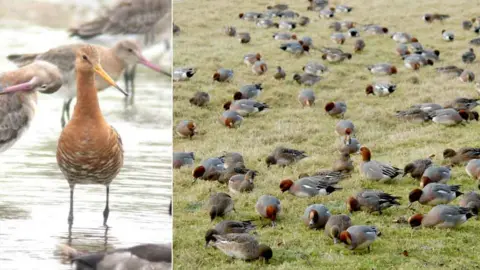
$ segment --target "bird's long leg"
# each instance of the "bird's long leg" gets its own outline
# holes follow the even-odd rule
[[[73,98],[68,99],[65,103],[65,107],[66,105],[65,109],[66,115],[68,120],[70,120],[70,106],[73,100]]]
[[[130,71],[130,90],[131,88],[130,95],[130,104],[128,105],[133,105],[134,102],[135,90],[134,82],[136,74],[136,66],[138,65],[134,65]]]
[[[65,127],[66,123],[66,116],[67,106],[67,102],[64,102],[62,109],[61,118],[61,123],[62,129]]]
[[[125,87],[125,91],[130,95],[130,90],[129,86],[130,74],[128,69],[129,68],[125,69],[124,74]],[[124,98],[124,103],[126,109],[128,105],[128,103],[129,95]]]
[[[109,214],[109,185],[107,185],[106,188],[106,205],[104,210],[103,213],[104,220],[103,225],[106,227],[108,227],[107,222]]]
[[[70,205],[68,219],[68,224],[71,226],[73,223],[73,203],[74,187],[75,187],[74,184],[71,184],[70,187]]]

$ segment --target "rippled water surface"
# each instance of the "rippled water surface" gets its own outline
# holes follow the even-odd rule
[[[110,213],[108,224],[112,227],[106,232],[102,225],[102,214],[105,204],[105,187],[93,185],[76,185],[74,197],[74,222],[72,230],[72,247],[92,251],[124,247],[142,243],[162,243],[171,242],[171,219],[167,212],[171,196],[171,83],[167,78],[159,76],[152,71],[140,66],[137,68],[135,106],[124,109],[123,96],[117,91],[111,88],[99,93],[101,107],[107,121],[117,129],[123,139],[125,154],[124,168],[110,186]],[[0,154],[0,269],[70,269],[69,264],[64,264],[56,253],[57,245],[68,243],[68,226],[69,188],[56,163],[56,144],[61,131],[60,120],[62,100],[55,96],[39,95],[37,113],[30,129],[12,148]],[[4,58],[11,53],[41,52],[55,46],[72,42],[63,28],[58,27],[58,23],[44,26],[25,19],[16,19],[9,16],[0,18],[0,72],[16,68]],[[52,4],[59,1],[44,1]],[[123,80],[118,84],[123,87]]]

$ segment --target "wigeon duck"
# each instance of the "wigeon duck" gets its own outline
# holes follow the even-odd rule
[[[291,19],[299,17],[299,13],[295,12],[291,10],[283,10],[279,15],[280,18],[293,18]]]
[[[189,103],[196,106],[201,107],[206,106],[210,101],[210,95],[206,92],[201,91],[197,91],[192,98],[189,99]]]
[[[344,179],[350,176],[351,175],[342,172],[331,170],[325,169],[323,169],[313,174],[312,175],[311,177],[316,177],[317,181],[324,180],[328,182],[326,183],[337,183],[343,179]],[[309,177],[307,174],[306,177]]]
[[[433,163],[432,158],[436,155],[432,155],[425,159],[419,159],[412,161],[414,162],[409,163],[405,166],[403,171],[404,171],[403,177],[410,173],[411,177],[417,180],[420,180],[424,173],[426,169],[433,165]]]
[[[331,29],[333,29],[334,31],[338,31],[337,32],[342,30],[342,25],[339,23],[341,22],[335,21],[331,23],[330,23],[328,28]]]
[[[253,74],[258,75],[263,75],[268,69],[267,65],[265,61],[259,60],[261,61],[256,61],[253,65],[251,69],[253,73]]]
[[[479,215],[480,205],[480,194],[476,193],[472,191],[473,192],[469,192],[463,195],[463,197],[459,202],[459,206],[463,207],[468,208],[472,211],[473,214],[477,215],[477,219],[479,218],[478,213]]]
[[[273,254],[271,248],[263,244],[259,244],[255,237],[247,233],[237,234],[213,235],[212,238],[212,245],[225,254],[230,257],[243,260],[249,261],[258,259],[262,259],[268,262],[268,260],[272,258]]]
[[[255,230],[255,225],[250,222],[252,221],[241,221],[226,220],[219,222],[213,229],[209,229],[206,233],[205,235],[205,239],[206,243],[205,246],[207,246],[210,241],[214,240],[213,235],[221,235],[233,233],[237,234],[244,233],[248,233],[253,230]]]
[[[241,99],[233,102],[229,101],[224,104],[223,107],[225,110],[229,110],[237,112],[239,115],[244,117],[247,116],[260,112],[268,108],[269,108],[267,104],[255,101],[256,100],[246,99]]]
[[[226,168],[233,167],[244,166],[244,160],[243,155],[237,152],[224,152],[223,155],[219,156],[218,158],[224,163],[224,167]]]
[[[333,186],[341,180],[339,177],[333,177],[329,178],[322,176],[310,176],[301,178],[294,182],[290,179],[285,179],[281,181],[280,185],[280,189],[283,193],[287,191],[291,194],[298,197],[311,197],[319,195],[324,196],[328,195],[336,191],[341,189],[341,188]]]
[[[335,117],[339,117],[343,118],[347,110],[347,106],[345,102],[341,101],[336,101],[338,102],[328,102],[325,106],[324,108],[325,110],[330,116]]]
[[[280,27],[279,23],[276,23],[274,22],[270,19],[261,19],[256,21],[256,26],[262,28],[269,28],[273,27],[278,28]]]
[[[183,120],[179,122],[176,127],[176,133],[181,137],[187,137],[191,139],[196,133],[197,135],[196,127],[197,129],[196,123],[190,120]]]
[[[421,55],[424,50],[424,49],[421,43],[417,42],[414,42],[410,43],[408,47],[411,51],[412,52],[415,54],[417,54]]]
[[[389,95],[393,93],[396,89],[396,84],[389,82],[376,82],[367,86],[365,91],[367,96],[370,94],[375,95],[380,97],[384,97]]]
[[[321,18],[325,18],[325,19],[329,18],[333,18],[334,17],[334,13],[335,9],[333,8],[325,8],[319,11],[319,17]]]
[[[440,73],[448,75],[451,75],[460,76],[464,69],[458,68],[457,66],[451,65],[450,66],[446,66],[437,68],[435,70]]]
[[[326,224],[325,225],[325,229],[324,231],[325,235],[333,239],[334,243],[334,244],[338,244],[339,238],[341,232],[346,230],[352,225],[351,218],[347,215],[341,214],[339,215],[334,215],[330,216]]]
[[[245,174],[250,170],[244,166],[246,165],[241,164],[237,164],[237,165],[226,168],[220,172],[219,171],[218,178],[219,179],[213,179],[211,180],[216,180],[220,183],[229,185],[228,184],[229,179],[234,176],[240,174],[244,175]]]
[[[252,66],[256,62],[261,60],[261,54],[259,53],[249,53],[243,56],[244,61],[243,62],[248,66]]]
[[[337,123],[335,127],[335,133],[340,136],[344,136],[347,135],[347,129],[349,130],[350,134],[355,134],[355,127],[352,121],[348,120],[343,120],[343,119],[338,122]]]
[[[432,208],[425,216],[421,214],[416,214],[412,216],[408,219],[408,222],[412,228],[420,227],[421,226],[426,227],[449,228],[454,228],[459,226],[464,223],[473,216],[469,208],[462,207],[450,205],[437,205]]]
[[[229,128],[239,128],[243,121],[243,118],[238,112],[230,110],[225,110],[219,118],[220,123],[225,126]]]
[[[364,26],[364,31],[369,34],[375,35],[379,35],[388,34],[389,31],[388,28],[377,25],[368,25]]]
[[[234,71],[230,69],[220,68],[214,73],[213,77],[213,81],[224,82],[228,82],[232,80],[234,75]]]
[[[302,85],[311,86],[315,84],[321,80],[322,78],[322,77],[315,75],[307,73],[299,74],[295,73],[294,75],[293,73],[293,80],[297,82],[298,84]]]
[[[194,68],[184,67],[182,68],[175,68],[173,72],[173,81],[177,82],[180,81],[186,81],[188,80],[195,75],[196,71]]]
[[[420,109],[425,112],[429,112],[441,109],[444,109],[444,107],[438,104],[434,103],[422,103],[420,104],[416,104],[411,106],[410,108],[415,109]]]
[[[302,43],[296,42],[293,42],[289,43],[285,43],[280,45],[280,49],[281,49],[284,51],[288,52],[297,56],[299,56],[305,53],[309,53],[309,46],[303,44],[303,41]]]
[[[422,17],[425,22],[430,23],[434,22],[436,20],[441,21],[441,22],[446,19],[450,18],[450,15],[445,14],[431,13],[427,13]]]
[[[424,58],[428,60],[428,59],[434,62],[439,60],[440,51],[438,50],[426,50],[424,49],[421,53],[421,54]]]
[[[249,21],[255,21],[257,19],[261,18],[262,14],[257,12],[246,12],[242,13],[239,13],[238,17],[241,19]]]
[[[275,227],[276,223],[277,215],[281,212],[281,208],[280,201],[279,199],[273,196],[269,195],[262,195],[258,200],[255,206],[255,208],[258,214],[265,218],[271,219],[272,223],[272,227]]]
[[[309,17],[303,16],[301,16],[298,20],[298,24],[301,26],[305,26],[310,23],[310,21]]]
[[[430,183],[422,189],[416,189],[412,190],[409,194],[409,207],[416,201],[423,205],[429,205],[433,206],[441,204],[447,204],[454,200],[457,197],[463,194],[463,193],[459,191],[461,185],[448,185],[440,183]]]
[[[369,253],[371,249],[371,244],[375,241],[377,237],[381,235],[380,231],[374,226],[362,225],[355,225],[350,227],[346,231],[341,232],[339,237],[340,241],[348,245],[348,249],[353,250],[359,250],[367,248]]]
[[[297,38],[296,34],[283,32],[279,32],[281,33],[275,33],[273,34],[273,38],[276,40],[296,40]]]
[[[283,11],[288,9],[288,5],[286,4],[275,4],[277,5],[270,6],[270,5],[266,7],[269,10],[273,10],[271,9],[276,10]]]
[[[357,53],[362,52],[364,49],[366,45],[365,44],[364,40],[363,39],[359,39],[355,41],[354,46],[354,52]]]
[[[360,150],[361,146],[360,141],[359,143],[358,139],[352,137],[352,131],[350,128],[346,128],[348,129],[345,129],[345,135],[341,145],[339,149],[339,151],[345,153],[354,154],[358,152]]]
[[[349,213],[352,213],[356,211],[360,211],[364,210],[368,212],[374,212],[378,211],[381,216],[382,211],[395,205],[401,205],[397,200],[401,198],[378,190],[364,190],[359,192],[354,196],[349,197],[346,202]]]
[[[332,169],[335,171],[339,171],[348,173],[354,170],[353,162],[350,157],[350,154],[347,152],[341,152],[340,155],[339,159],[336,160],[333,164]]]
[[[358,30],[354,28],[351,28],[347,30],[348,35],[351,37],[359,37],[360,35]]]
[[[472,71],[466,70],[464,70],[460,75],[459,77],[458,77],[460,81],[469,83],[475,81],[475,75]]]
[[[465,63],[471,63],[476,59],[476,55],[473,49],[474,48],[468,48],[470,49],[466,52],[462,54],[462,61]]]
[[[279,28],[282,29],[286,29],[290,30],[291,29],[295,29],[296,27],[296,22],[288,21],[280,21],[279,24]]]
[[[427,112],[419,108],[409,108],[409,109],[402,111],[396,111],[396,112],[395,116],[400,119],[407,121],[415,122],[420,123],[427,122],[431,120]]]
[[[451,101],[446,103],[444,106],[446,108],[451,108],[462,109],[471,110],[478,106],[479,104],[479,98],[466,98],[460,97],[462,98],[457,98]]]
[[[346,59],[350,59],[352,58],[352,54],[348,53],[325,53],[322,55],[322,59],[325,60],[326,60],[331,63],[338,63],[342,62]]]
[[[339,48],[329,47],[322,46],[320,49],[321,52],[327,54],[344,54],[343,50]]]
[[[476,180],[480,180],[480,159],[471,159],[467,164],[465,168],[466,171],[468,175],[472,178]],[[479,184],[479,190],[480,188],[480,182]]]
[[[231,196],[226,193],[220,192],[218,193],[212,194],[209,199],[209,203],[210,209],[209,214],[212,222],[216,217],[222,217],[226,214],[232,211],[235,211],[234,205],[234,201],[232,200]]]
[[[309,5],[307,8],[307,10],[312,11],[319,11],[327,7],[329,2],[327,1],[329,0],[308,0],[309,4]]]
[[[367,68],[372,74],[383,75],[388,75],[397,74],[397,68],[393,65],[386,63],[378,63],[380,64],[376,64],[367,66]]]
[[[315,103],[315,99],[316,99],[314,91],[311,89],[302,89],[299,94],[298,96],[298,100],[302,107],[308,106],[309,107],[314,105]]]
[[[217,180],[220,176],[225,170],[224,164],[222,159],[215,157],[213,158],[209,158],[202,161],[200,165],[195,168],[192,172],[192,175],[194,179],[194,183],[197,179],[208,180]]]
[[[362,161],[360,165],[360,172],[366,179],[371,180],[383,182],[389,181],[395,178],[399,175],[403,174],[402,170],[389,164],[376,161],[371,159],[371,151],[366,147],[361,147],[360,152],[362,156]]]
[[[283,70],[281,66],[277,66],[276,69],[276,71],[274,75],[272,76],[277,80],[284,80],[286,76],[286,74],[284,70]]]
[[[253,190],[254,186],[254,182],[253,182],[256,175],[255,171],[254,171],[249,170],[246,174],[238,174],[233,176],[229,179],[228,186],[230,192],[235,193],[250,192]]]
[[[232,26],[225,26],[224,29],[224,33],[228,36],[232,37],[236,36],[236,27]]]
[[[449,31],[443,30],[442,31],[442,39],[446,41],[453,41],[455,38],[454,33]]]
[[[480,38],[476,38],[471,40],[470,39],[469,44],[477,46],[480,46]]]
[[[432,165],[425,169],[425,170],[421,178],[421,184],[420,182],[421,187],[423,187],[429,183],[434,182],[445,183],[450,179],[451,175],[451,168],[446,166],[438,166]]]
[[[324,73],[328,71],[328,68],[324,65],[320,63],[312,61],[308,61],[306,65],[302,67],[302,70],[306,73],[315,75],[319,76],[319,75]]]
[[[413,55],[408,55],[404,57],[404,66],[409,69],[416,70],[417,70],[421,67],[427,65],[433,65],[434,63],[433,61],[429,59],[425,59],[422,55],[418,54],[411,54]]]
[[[250,34],[247,32],[241,32],[236,35],[238,40],[239,40],[240,43],[245,44],[250,42],[251,38]]]
[[[327,207],[326,207],[322,204],[314,204],[309,206],[305,209],[304,214],[302,218],[305,224],[306,225],[311,229],[323,229],[328,220],[331,215]]]
[[[411,54],[411,52],[409,50],[408,46],[402,43],[397,44],[395,51],[399,56],[404,57]]]
[[[471,29],[473,25],[472,21],[468,20],[466,20],[462,22],[462,28],[465,30],[469,30]]]
[[[452,126],[457,125],[463,123],[463,121],[468,121],[469,117],[469,114],[464,110],[462,110],[458,111],[452,108],[448,108],[444,109],[441,109],[429,112],[429,116],[432,120],[434,122],[438,124],[440,124],[448,126]]]
[[[283,147],[279,146],[281,147],[276,147],[272,153],[266,158],[266,163],[268,168],[272,165],[278,165],[283,167],[294,164],[295,163],[307,157],[305,153],[305,151],[301,151],[293,149]]]
[[[353,8],[349,6],[345,5],[337,5],[335,9],[336,12],[341,12],[346,13],[351,12]]]
[[[418,42],[418,40],[414,37],[407,33],[401,32],[396,32],[391,35],[391,38],[398,43],[405,43]]]
[[[234,100],[245,99],[252,99],[258,97],[263,89],[262,85],[260,82],[259,84],[255,84],[247,85],[242,86],[239,91],[235,93],[233,98]]]
[[[343,44],[345,41],[345,37],[343,33],[340,33],[339,32],[331,34],[330,39],[334,42],[338,44]]]
[[[174,169],[178,169],[184,166],[188,166],[189,167],[193,166],[195,158],[193,152],[174,152],[173,155],[172,159],[173,167]]]
[[[301,38],[301,40],[303,43],[303,44],[308,46],[312,48],[314,47],[313,44],[313,40],[312,38],[308,36],[305,36]]]

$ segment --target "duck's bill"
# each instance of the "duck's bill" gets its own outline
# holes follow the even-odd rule
[[[102,65],[98,64],[94,66],[94,71],[100,76],[107,82],[111,85],[113,86],[126,96],[129,96],[129,94],[117,85],[113,79],[109,76],[101,66]]]
[[[15,85],[10,86],[2,89],[1,87],[0,90],[0,94],[4,94],[17,92],[22,91],[32,91],[34,88],[35,83],[37,80],[36,76],[35,78],[34,76],[30,81],[23,83]]]
[[[149,61],[142,55],[137,55],[139,59],[139,63],[140,63],[145,66],[153,70],[163,74],[167,76],[171,77],[171,73],[168,72],[163,70],[157,65],[156,65]]]

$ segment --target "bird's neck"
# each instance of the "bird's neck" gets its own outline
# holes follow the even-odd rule
[[[92,71],[77,71],[77,81],[76,79],[77,87],[77,102],[75,106],[74,113],[72,119],[81,117],[82,118],[100,119],[103,118],[100,108],[97,94],[97,90],[95,86],[95,73]]]

